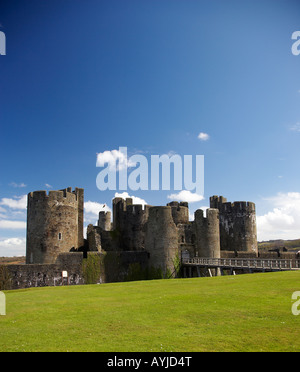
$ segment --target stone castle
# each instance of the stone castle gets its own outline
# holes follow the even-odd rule
[[[221,257],[222,250],[257,255],[257,242],[255,204],[250,202],[237,202],[231,203],[221,196],[211,196],[210,205],[205,214],[203,210],[199,209],[195,212],[194,221],[189,221],[189,212],[188,203],[174,201],[164,206],[135,205],[130,198],[125,199],[119,198],[113,199],[112,206],[113,217],[110,212],[99,211],[98,226],[89,225],[87,229],[87,240],[83,235],[83,224],[84,190],[79,188],[68,188],[58,191],[36,191],[28,194],[26,264],[55,264],[63,255],[80,253],[86,255],[90,252],[105,253],[109,252],[122,253],[134,257],[137,263],[142,256],[143,265],[160,269],[164,273],[174,271],[174,262],[182,257]]]
[[[259,258],[270,260],[279,258],[298,262],[299,258],[297,253],[285,252],[258,252],[255,204],[251,202],[229,202],[222,196],[211,196],[210,207],[205,212],[201,209],[196,210],[193,221],[189,221],[189,212],[188,203],[172,201],[165,206],[135,205],[132,199],[114,198],[112,202],[112,212],[99,211],[98,226],[88,225],[86,238],[84,238],[84,190],[80,188],[68,188],[56,191],[36,191],[28,194],[26,264],[0,265],[0,290],[34,287],[102,283],[187,276],[206,276],[208,270],[204,268],[197,268],[197,272],[187,265],[189,258],[200,258],[242,259],[246,261]],[[217,269],[212,269],[215,276],[223,273]]]

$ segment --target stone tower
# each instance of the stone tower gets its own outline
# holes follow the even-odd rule
[[[144,226],[147,221],[148,217],[149,206],[147,205],[143,206],[138,204],[133,204],[132,198],[126,198],[126,200],[118,197],[113,199],[113,228],[117,233],[119,237],[119,244],[122,250],[137,251],[144,250],[145,244],[145,235]]]
[[[220,224],[220,232],[221,250],[238,251],[252,253],[258,253],[257,242],[256,217],[255,204],[251,202],[240,201],[232,203],[226,201],[228,200],[222,196],[212,196],[210,199],[210,207],[219,209],[220,217],[219,216]]]
[[[195,213],[194,226],[196,238],[195,246],[196,252],[199,257],[212,258],[220,258],[220,240],[219,217],[219,210],[210,208],[206,210],[206,217],[204,217],[204,213],[202,209],[198,209]]]
[[[172,210],[170,206],[161,206],[157,207],[149,207],[149,214],[146,229],[145,244],[145,248],[149,253],[149,267],[160,268],[165,276],[168,270],[170,273],[174,275],[174,263],[179,254],[178,237],[178,230],[173,220],[172,214]]]
[[[189,214],[188,203],[186,202],[181,202],[173,201],[169,203],[166,205],[171,207],[172,216],[174,221],[176,225],[181,224],[187,224],[189,221]]]
[[[111,212],[100,211],[99,213],[98,226],[99,227],[103,230],[106,231],[110,231],[111,229]]]
[[[77,249],[84,245],[83,230],[84,189],[77,188],[72,193],[72,188],[56,191],[49,191],[48,196],[46,191],[36,191],[28,194],[27,221],[26,264],[35,263],[43,264],[54,263],[58,255],[64,252],[68,252],[72,249]]]

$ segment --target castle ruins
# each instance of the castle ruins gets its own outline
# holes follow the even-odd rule
[[[210,200],[210,207],[206,211],[206,217],[203,210],[199,209],[195,212],[194,221],[189,221],[189,212],[188,203],[174,201],[164,206],[134,205],[131,198],[124,199],[120,198],[113,199],[113,220],[111,224],[111,213],[102,211],[99,214],[98,226],[89,225],[87,231],[88,246],[91,251],[109,251],[113,250],[130,251],[146,251],[149,256],[149,266],[159,267],[164,271],[173,269],[175,260],[183,255],[193,257],[221,258],[221,251],[236,251],[257,254],[256,220],[254,203],[246,202],[229,203],[224,197],[212,196]]]
[[[183,258],[203,257],[208,258],[233,257],[258,257],[255,203],[241,201],[230,203],[222,196],[211,196],[210,207],[205,212],[201,209],[196,210],[193,221],[189,221],[189,212],[188,203],[173,201],[164,206],[136,205],[131,198],[114,198],[112,202],[112,212],[99,211],[98,226],[88,225],[86,240],[83,235],[84,207],[84,190],[80,188],[69,188],[57,191],[35,191],[28,194],[26,265],[13,265],[9,268],[13,288],[50,285],[61,285],[66,282],[61,272],[68,272],[67,284],[83,284],[87,282],[83,274],[83,262],[90,257],[99,257],[98,265],[100,265],[98,282],[125,281],[132,267],[138,267],[143,270],[158,269],[164,278],[177,276],[176,265]]]

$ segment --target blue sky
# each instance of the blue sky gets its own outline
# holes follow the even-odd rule
[[[26,227],[26,196],[29,191],[81,187],[85,189],[85,224],[97,221],[97,208],[104,203],[109,205],[117,190],[100,191],[95,184],[100,168],[96,167],[97,154],[127,146],[129,155],[142,154],[148,158],[154,154],[205,155],[205,191],[203,200],[189,203],[191,214],[200,207],[208,207],[211,194],[224,195],[230,201],[244,200],[256,202],[259,239],[300,238],[300,175],[299,170],[300,148],[300,57],[292,54],[292,33],[300,29],[300,4],[298,0],[262,0],[258,1],[218,0],[150,0],[44,0],[0,0],[0,30],[6,35],[6,55],[0,55],[0,256],[24,254]],[[174,191],[128,191],[129,195],[141,198],[151,205],[165,205]]]

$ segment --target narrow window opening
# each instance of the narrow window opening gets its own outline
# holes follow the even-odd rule
[[[58,240],[62,240],[62,233],[59,233],[58,236]]]

